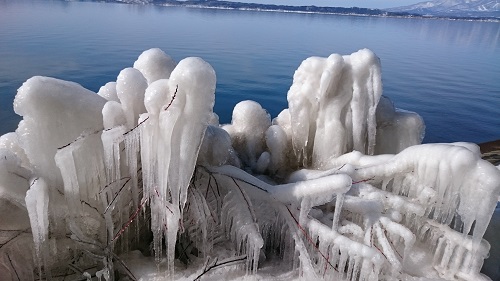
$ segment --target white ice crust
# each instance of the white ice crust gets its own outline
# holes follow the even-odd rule
[[[159,48],[144,51],[132,66],[119,72],[117,79],[104,85],[96,94],[74,83],[46,77],[31,77],[20,87],[14,102],[15,112],[23,117],[16,131],[0,136],[0,276],[16,280],[44,279],[165,280],[223,279],[384,280],[489,280],[480,271],[491,245],[483,239],[500,197],[500,169],[481,159],[478,146],[470,143],[422,144],[425,126],[419,114],[395,108],[389,98],[383,96],[380,61],[368,48],[345,56],[333,54],[327,58],[313,57],[304,60],[297,70],[287,96],[289,107],[273,119],[261,105],[249,100],[240,102],[234,107],[231,124],[221,125],[213,110],[216,87],[215,69],[200,58],[186,58],[176,63]],[[484,271],[496,279],[494,268],[484,267]],[[498,252],[498,244],[493,244],[492,253]]]

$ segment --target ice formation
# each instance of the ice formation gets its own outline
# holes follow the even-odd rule
[[[273,119],[261,105],[252,101],[242,101],[235,106],[231,123],[221,126],[214,111],[216,77],[214,69],[200,58],[187,58],[176,63],[160,49],[150,49],[141,54],[133,66],[120,71],[115,81],[107,83],[95,94],[77,84],[46,77],[32,77],[21,86],[14,102],[14,110],[24,118],[16,131],[0,137],[0,274],[6,280],[52,279],[113,280],[189,280],[217,278],[218,273],[230,279],[248,275],[266,279],[345,280],[412,280],[420,278],[451,280],[488,280],[480,271],[491,245],[483,238],[500,195],[500,169],[482,160],[477,145],[466,143],[420,145],[425,127],[419,114],[398,109],[382,93],[380,62],[376,55],[366,49],[344,56],[334,54],[326,58],[310,57],[298,67],[287,97],[290,106]]]

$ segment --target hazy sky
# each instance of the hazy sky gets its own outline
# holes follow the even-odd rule
[[[312,5],[321,6],[344,7],[352,7],[354,6],[368,8],[388,8],[393,7],[404,6],[413,4],[427,0],[228,0],[231,1],[253,3],[273,4],[284,5]]]

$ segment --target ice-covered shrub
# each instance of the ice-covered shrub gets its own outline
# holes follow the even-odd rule
[[[418,114],[397,109],[382,93],[380,62],[374,53],[365,49],[347,56],[333,55],[327,58],[309,57],[298,68],[288,95],[289,106],[273,120],[260,104],[245,100],[236,105],[231,124],[220,126],[214,111],[216,76],[211,66],[200,58],[187,58],[177,64],[159,49],[151,49],[140,55],[134,66],[121,71],[116,82],[109,82],[96,94],[73,83],[45,77],[34,77],[25,82],[16,96],[15,111],[24,117],[17,130],[0,137],[0,274],[6,280],[50,279],[82,279],[128,280],[161,278],[194,280],[221,274],[230,279],[247,275],[271,279],[275,276],[313,280],[408,280],[420,277],[453,280],[488,279],[479,272],[491,246],[482,238],[500,195],[500,170],[481,159],[477,145],[463,143],[420,145],[425,125]]]

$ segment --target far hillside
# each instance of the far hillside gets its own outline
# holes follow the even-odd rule
[[[412,5],[386,9],[387,11],[394,12],[403,12],[435,16],[446,16],[469,17],[493,17],[500,18],[500,1],[496,0],[436,0],[434,1],[428,1],[422,2]]]

